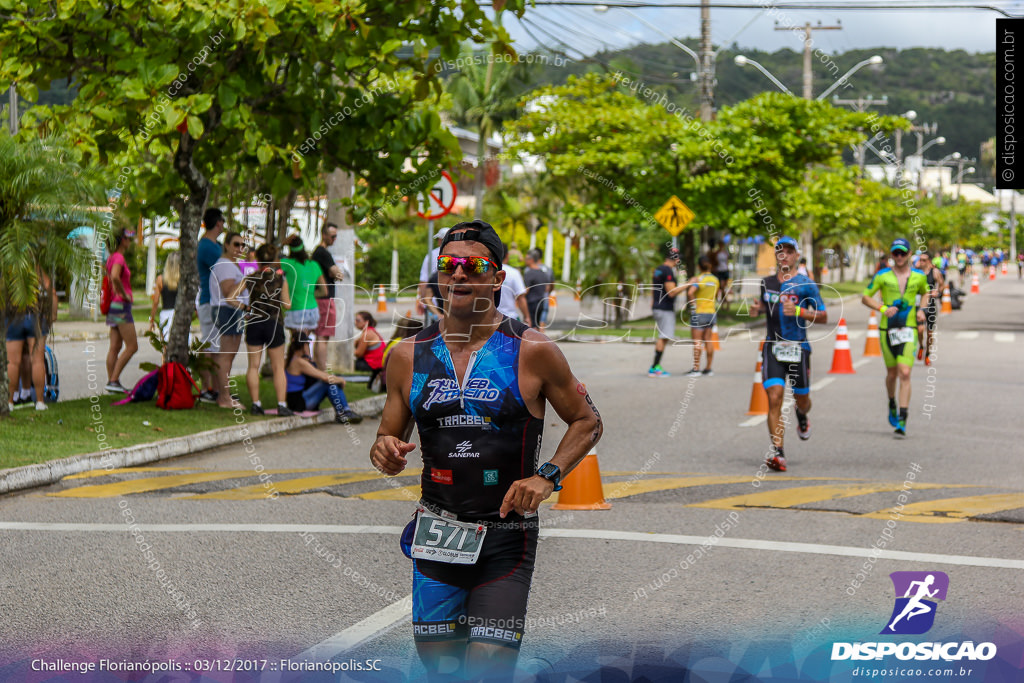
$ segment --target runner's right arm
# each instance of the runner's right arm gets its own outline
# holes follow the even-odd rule
[[[370,459],[375,468],[387,475],[398,475],[407,465],[406,455],[415,449],[415,444],[408,443],[414,423],[411,410],[405,399],[412,377],[414,339],[407,339],[394,347],[389,355],[388,370],[387,396],[376,438],[370,452]]]

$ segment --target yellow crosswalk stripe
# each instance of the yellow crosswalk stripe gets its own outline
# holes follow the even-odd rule
[[[177,472],[200,471],[206,468],[161,467],[141,467],[131,467],[113,468],[109,470],[103,469],[96,469],[74,474],[66,475],[62,480],[71,480],[100,477],[109,475],[140,472],[140,473],[151,472]]]
[[[421,497],[421,489],[419,484],[401,487],[389,487],[385,489],[355,495],[352,497],[368,500],[403,501],[419,501]]]
[[[258,473],[251,469],[243,470],[206,472],[135,479],[107,484],[90,485],[73,488],[45,495],[53,497],[92,498],[104,498],[178,487],[192,484],[238,478],[258,477]],[[288,473],[288,470],[264,470],[272,474]]]
[[[753,493],[704,501],[687,505],[691,507],[722,509],[738,509],[758,507],[781,508],[788,508],[800,505],[884,492],[901,491],[904,487],[903,481],[898,483],[870,483],[797,487],[788,487],[780,490],[760,491]],[[932,484],[915,484],[914,489],[949,488],[945,485]]]
[[[641,494],[676,489],[705,486],[748,483],[753,479],[750,475],[739,476],[731,475],[701,475],[701,476],[652,479],[629,480],[622,482],[603,482],[605,500],[623,498]],[[807,478],[787,477],[785,481],[820,480],[827,478],[817,477]]]
[[[1004,493],[955,498],[950,498],[926,501],[906,505],[900,510],[892,508],[862,515],[869,518],[887,519],[896,512],[900,512],[899,520],[928,523],[952,523],[964,521],[968,518],[984,514],[1024,508],[1024,493]]]
[[[344,484],[356,483],[384,478],[379,472],[372,470],[349,474],[339,474],[297,478],[280,481],[269,479],[270,487],[260,484],[182,497],[183,500],[206,500],[210,499],[227,500],[251,500],[263,498],[275,491],[281,494],[290,494]],[[405,477],[419,476],[419,472],[404,472],[397,476]]]

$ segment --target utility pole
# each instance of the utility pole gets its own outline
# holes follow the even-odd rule
[[[803,86],[802,97],[809,100],[813,98],[812,48],[813,43],[812,32],[816,30],[842,30],[842,25],[830,26],[821,25],[820,20],[817,25],[813,26],[808,21],[803,28],[804,43],[803,58]],[[784,30],[789,31],[794,29],[787,27],[782,27],[776,26],[774,30]]]
[[[870,96],[866,98],[849,99],[833,98],[833,104],[838,105],[852,106],[855,111],[862,113],[872,106],[887,106],[887,95],[878,101]],[[859,177],[864,178],[866,155],[866,147],[864,142],[857,144],[857,151],[859,171]]]
[[[9,91],[9,132],[13,135],[17,134],[19,129],[18,99],[15,85],[11,84]]]
[[[701,31],[700,60],[701,64],[700,73],[700,114],[701,120],[706,122],[713,120],[714,104],[714,97],[713,93],[715,76],[714,61],[714,56],[712,48],[710,12],[710,0],[701,0]]]

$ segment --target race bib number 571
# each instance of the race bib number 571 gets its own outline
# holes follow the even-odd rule
[[[479,524],[455,521],[438,516],[427,510],[421,509],[418,514],[411,552],[413,558],[456,564],[475,564],[481,551],[487,528]]]

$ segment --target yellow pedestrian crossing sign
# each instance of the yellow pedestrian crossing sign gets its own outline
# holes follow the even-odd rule
[[[695,215],[677,196],[673,195],[656,213],[654,217],[662,227],[664,227],[671,235],[676,236],[692,221]]]

